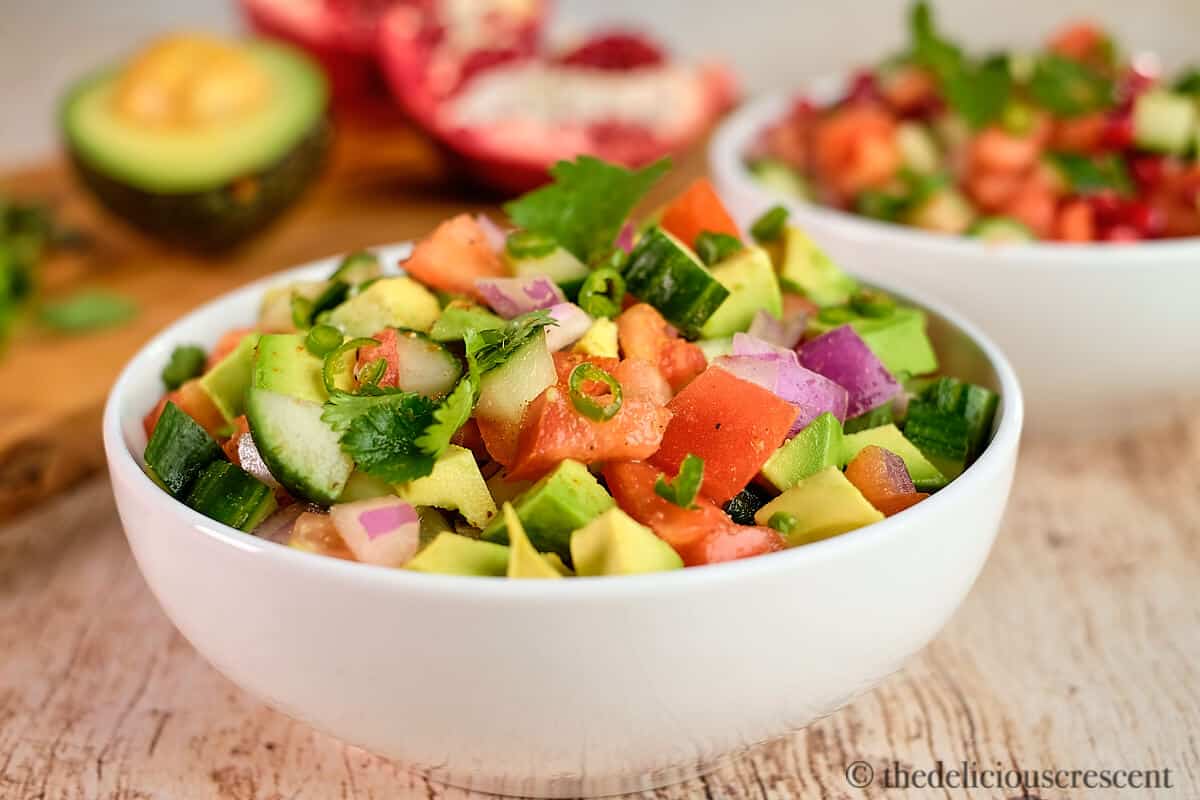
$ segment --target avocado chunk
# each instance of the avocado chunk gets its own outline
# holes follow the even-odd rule
[[[570,534],[585,525],[601,513],[614,506],[615,502],[583,464],[572,460],[564,460],[555,470],[543,477],[515,500],[515,510],[530,540],[539,551],[556,553],[565,560],[570,558]],[[504,517],[498,515],[483,531],[482,539],[506,544],[509,539]]]
[[[843,271],[800,229],[793,226],[786,226],[781,242],[776,247],[778,252],[776,265],[781,283],[789,290],[800,292],[820,306],[843,304],[858,287],[857,281]]]
[[[598,357],[615,358],[619,357],[617,324],[610,318],[600,317],[595,319],[589,329],[573,348],[577,352]]]
[[[328,398],[322,377],[322,360],[307,350],[304,336],[299,334],[269,334],[260,338],[253,369],[253,386],[311,402],[324,403]]]
[[[208,37],[178,36],[160,41],[122,66],[104,69],[83,78],[69,90],[61,106],[60,125],[71,162],[82,181],[105,206],[146,232],[199,250],[228,248],[266,225],[294,201],[319,173],[329,146],[330,130],[326,117],[329,91],[320,66],[296,49],[263,40],[226,42]],[[199,93],[215,84],[236,86],[242,95],[218,108]],[[167,101],[154,104],[137,103],[148,85],[160,90],[165,83]]]
[[[843,439],[840,461],[840,465],[845,465],[850,461],[864,448],[871,444],[890,451],[903,459],[917,491],[935,491],[945,486],[948,482],[946,476],[893,424],[888,424],[845,435]]]
[[[296,329],[292,307],[293,298],[298,297],[311,301],[316,301],[328,286],[328,281],[300,281],[270,288],[264,293],[259,309],[258,328],[265,331],[281,332],[292,331]]]
[[[207,395],[226,421],[231,422],[244,413],[246,392],[251,384],[256,347],[260,338],[258,334],[251,333],[242,338],[235,349],[198,379],[200,388]]]
[[[354,470],[348,479],[337,502],[341,504],[373,499],[394,494],[392,486],[384,481],[360,470]]]
[[[435,462],[432,472],[428,475],[394,487],[395,494],[414,505],[431,506],[442,509],[458,511],[472,526],[481,528],[496,514],[496,506],[471,451],[456,445],[450,445],[444,454]]]
[[[909,307],[900,307],[889,316],[880,319],[864,318],[851,323],[866,344],[892,374],[907,373],[911,375],[924,375],[938,370],[938,360],[926,331],[926,320],[923,311]]]
[[[674,549],[651,530],[635,521],[619,508],[611,508],[571,535],[570,546],[576,573],[581,576],[621,575],[663,571],[683,568],[683,561]]]
[[[503,319],[478,305],[461,301],[453,301],[444,308],[429,332],[430,338],[439,343],[461,341],[468,330],[490,330],[503,328],[506,323]]]
[[[803,479],[830,466],[839,466],[844,452],[842,423],[831,413],[825,411],[773,453],[761,469],[761,475],[780,492],[790,489]]]
[[[435,295],[419,283],[406,276],[380,279],[369,285],[366,289],[335,308],[329,316],[329,324],[339,328],[349,337],[369,337],[388,327],[406,328],[427,333],[441,314],[440,306]]]
[[[509,557],[509,547],[479,540],[446,531],[439,533],[405,565],[405,569],[428,573],[488,577],[502,577],[507,573]]]
[[[711,275],[729,290],[729,295],[704,324],[701,330],[701,336],[708,339],[730,336],[734,333],[746,330],[758,310],[765,310],[777,318],[782,315],[782,295],[769,255],[761,247],[746,247],[710,268]]]
[[[793,547],[832,537],[884,519],[884,515],[872,506],[861,493],[836,466],[828,466],[802,480],[759,510],[755,518],[759,525],[767,525],[774,514],[784,512],[794,516],[797,524],[783,535],[789,547]]]
[[[510,503],[505,503],[501,511],[510,539],[507,577],[522,579],[560,579],[564,576],[558,565],[562,564],[561,559],[556,563],[551,562],[534,548],[527,536],[519,518]]]

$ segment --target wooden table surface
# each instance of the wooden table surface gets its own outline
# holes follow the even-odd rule
[[[1003,800],[1023,796],[1020,790],[914,790],[851,787],[844,774],[853,762],[926,769],[969,761],[984,769],[1169,769],[1170,791],[1034,790],[1031,798],[1200,798],[1200,408],[1184,408],[1178,423],[1134,437],[1086,444],[1026,441],[1007,518],[989,564],[962,608],[932,645],[882,686],[807,729],[736,759],[706,778],[644,795],[661,798],[973,798]],[[467,793],[426,783],[397,766],[329,738],[260,705],[208,667],[165,619],[138,574],[119,528],[106,479],[101,477],[0,531],[0,797],[13,800],[226,798],[233,800],[360,798],[467,798]]]

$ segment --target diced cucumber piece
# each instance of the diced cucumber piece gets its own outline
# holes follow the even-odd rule
[[[398,331],[396,343],[398,357],[397,361],[399,373],[397,382],[398,388],[431,397],[444,395],[454,387],[462,373],[462,365],[459,359],[442,346],[424,334],[409,330]]]
[[[150,476],[172,496],[181,497],[207,466],[214,461],[223,458],[222,450],[215,440],[191,417],[173,402],[167,402],[155,426],[144,453],[144,459]]]
[[[441,315],[430,330],[430,338],[437,342],[448,342],[461,341],[468,330],[490,330],[504,328],[506,321],[481,306],[463,300],[452,300],[443,310]]]
[[[192,487],[185,501],[188,506],[212,519],[243,531],[252,531],[276,509],[277,503],[271,488],[232,463],[222,460],[210,463]]]
[[[1155,89],[1141,94],[1135,102],[1133,113],[1134,140],[1139,148],[1183,156],[1190,147],[1196,135],[1198,116],[1196,101],[1185,95],[1161,89]]]
[[[686,335],[695,337],[708,319],[729,296],[729,290],[718,281],[687,246],[658,226],[654,226],[643,234],[625,264],[623,272],[628,292],[658,309],[665,319]]]
[[[1032,231],[1023,223],[1013,218],[1000,216],[980,218],[967,229],[967,235],[992,243],[1017,243],[1034,241],[1035,237]]]
[[[781,161],[767,158],[756,160],[749,165],[749,170],[761,185],[785,196],[809,201],[812,197],[812,190],[808,182],[800,173]]]
[[[730,355],[732,352],[732,336],[713,339],[702,339],[697,341],[696,344],[704,354],[708,362],[711,363],[718,357]]]
[[[363,471],[356,469],[349,477],[337,502],[340,504],[372,499],[395,494],[392,485]]]
[[[914,401],[910,404],[904,430],[909,440],[949,481],[959,476],[968,463],[970,448],[968,426],[965,418],[956,414],[940,411],[928,402]],[[923,486],[917,485],[918,490],[926,490]]]
[[[261,455],[271,474],[294,496],[322,505],[329,505],[337,502],[353,470],[353,462],[341,449],[338,435],[321,419],[322,405],[264,389],[252,388],[248,394],[246,413],[251,433]]]
[[[843,429],[846,434],[850,434],[895,422],[894,409],[892,403],[885,404],[845,421]]]
[[[583,464],[572,460],[565,460],[553,471],[541,479],[515,500],[515,510],[531,542],[539,552],[553,552],[565,559],[570,559],[569,541],[571,533],[585,525],[601,513],[614,506],[615,502]],[[508,532],[503,517],[498,515],[482,532],[483,539],[501,543],[508,543]]]
[[[918,399],[910,403],[904,433],[936,464],[951,477],[955,476],[981,453],[985,446],[999,402],[998,395],[988,389],[951,378],[939,378],[927,387]]]
[[[483,375],[480,381],[479,397],[476,406],[476,416],[491,421],[502,422],[514,426],[519,425],[526,405],[548,387],[557,382],[557,372],[546,344],[544,331],[539,331],[524,344],[504,363]]]
[[[382,268],[377,256],[369,251],[358,251],[349,254],[343,258],[330,277],[330,281],[341,281],[352,286],[382,277]]]
[[[561,287],[568,299],[573,299],[582,284],[590,273],[589,268],[572,253],[561,247],[557,247],[548,254],[540,257],[515,258],[506,251],[505,259],[512,273],[518,277],[545,275]]]

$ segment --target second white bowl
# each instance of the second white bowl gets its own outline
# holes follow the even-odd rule
[[[1040,433],[1111,433],[1158,420],[1176,399],[1200,397],[1200,238],[1124,245],[989,244],[966,238],[932,234],[782,197],[759,184],[744,166],[744,158],[759,131],[785,113],[794,94],[776,93],[749,103],[724,122],[710,144],[710,168],[720,193],[743,226],[771,205],[785,203],[798,223],[844,268],[871,281],[881,281],[943,300],[993,336],[1012,361],[1025,388],[1030,428]],[[812,96],[829,97],[834,81],[816,82]]]

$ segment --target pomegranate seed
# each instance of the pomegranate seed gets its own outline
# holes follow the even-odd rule
[[[1101,143],[1106,149],[1119,150],[1127,149],[1132,145],[1134,138],[1134,129],[1131,110],[1127,110],[1109,115],[1101,136]]]
[[[1142,237],[1137,230],[1130,226],[1117,224],[1104,231],[1101,238],[1106,241],[1111,242],[1133,242],[1140,241]]]
[[[846,98],[847,102],[858,102],[879,99],[878,83],[875,73],[870,70],[863,69],[856,72],[852,78]]]
[[[1160,209],[1153,206],[1143,200],[1132,200],[1125,204],[1121,216],[1124,224],[1134,229],[1144,238],[1154,238],[1160,235],[1165,227],[1165,216]]]
[[[1154,187],[1161,183],[1165,175],[1164,157],[1155,155],[1136,157],[1130,160],[1129,165],[1130,171],[1137,184],[1142,187]]]
[[[1115,192],[1108,190],[1104,190],[1091,195],[1088,199],[1096,218],[1097,224],[1102,227],[1106,227],[1118,224],[1122,221],[1122,202]]]
[[[621,32],[610,32],[594,36],[573,50],[562,56],[561,62],[568,65],[589,67],[597,69],[619,71],[659,65],[665,62],[665,54],[657,44],[637,34]]]

